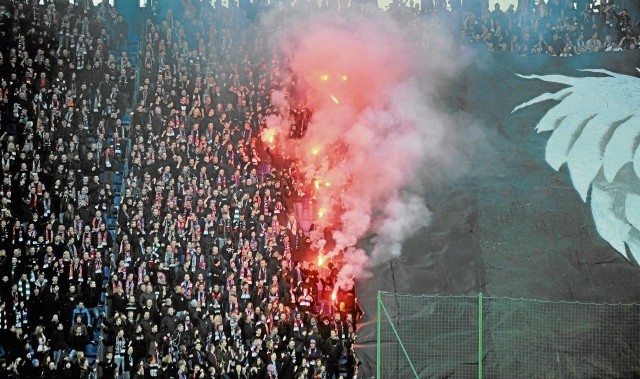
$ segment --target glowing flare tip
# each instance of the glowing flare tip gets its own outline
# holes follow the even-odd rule
[[[263,137],[269,144],[273,144],[273,143],[275,139],[275,134],[276,134],[275,130],[271,129],[265,129],[263,133]]]
[[[331,94],[330,96],[332,100],[335,104],[339,104],[339,101],[335,95]]]
[[[320,76],[320,80],[323,81],[328,81],[329,77],[329,75],[328,74],[324,74]]]

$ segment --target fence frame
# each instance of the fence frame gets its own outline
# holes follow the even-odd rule
[[[415,366],[396,327],[395,323],[383,301],[383,295],[435,298],[447,298],[458,297],[470,299],[474,299],[477,303],[477,311],[478,315],[477,324],[477,379],[483,379],[484,371],[484,348],[485,318],[485,297],[481,291],[476,295],[445,295],[435,294],[413,295],[382,291],[377,291],[376,345],[376,379],[382,379],[382,330],[383,322],[387,322],[409,366],[413,375],[416,379],[420,378]],[[607,303],[603,302],[557,301],[534,299],[499,297],[486,297],[487,300],[520,301],[535,303],[544,303],[574,305],[578,304],[583,305],[606,306],[640,306],[640,303]]]

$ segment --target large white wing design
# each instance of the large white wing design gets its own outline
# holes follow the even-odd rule
[[[603,76],[573,77],[558,75],[543,75],[519,76],[526,79],[534,79],[568,85],[556,93],[545,93],[516,107],[512,112],[548,100],[559,102],[543,116],[536,127],[537,132],[552,131],[546,147],[545,157],[550,166],[556,170],[566,163],[574,186],[584,202],[590,201],[592,213],[599,234],[626,258],[640,263],[640,79],[603,70],[584,70],[605,75]]]

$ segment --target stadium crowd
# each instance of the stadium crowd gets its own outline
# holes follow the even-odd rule
[[[242,1],[227,8],[217,0],[213,7],[197,1],[152,2],[144,11],[145,23],[132,29],[107,1],[95,6],[92,1],[51,1],[37,2],[0,0],[0,151],[2,171],[0,201],[0,376],[10,378],[336,378],[357,377],[357,357],[352,353],[358,310],[352,303],[332,298],[336,267],[331,263],[318,267],[301,223],[301,205],[310,192],[294,162],[274,152],[260,138],[269,114],[280,112],[270,103],[270,92],[293,85],[288,59],[270,54],[267,41],[254,21],[270,9],[292,5]],[[488,1],[452,1],[449,8],[427,0],[420,4],[394,2],[388,11],[417,20],[432,16],[459,25],[448,32],[460,34],[470,44],[522,54],[570,54],[636,48],[634,26],[626,12],[605,4],[595,14],[588,1],[524,2],[518,10],[489,10]],[[302,104],[290,110],[291,138],[302,137],[311,113]],[[322,7],[362,7],[364,3],[322,2]],[[140,50],[130,53],[131,34],[140,35]],[[294,8],[315,9],[311,2],[296,2]]]
[[[631,6],[632,1],[620,0],[546,0],[542,1],[526,0],[519,0],[517,8],[511,5],[504,11],[497,2],[489,8],[489,1],[467,1],[455,0],[450,2],[452,9],[448,14],[458,18],[462,25],[460,36],[467,44],[485,48],[490,51],[503,51],[523,55],[537,55],[542,54],[565,57],[594,52],[630,50],[638,47],[638,22],[632,22],[631,15],[626,8],[627,3]],[[430,10],[436,12],[438,8],[434,7]]]
[[[266,45],[259,39],[245,14],[236,9],[214,8],[187,1],[175,3],[175,10],[158,10],[158,2],[148,10],[146,23],[140,28],[141,50],[135,57],[128,56],[129,30],[122,16],[106,1],[95,7],[91,1],[38,3],[8,1],[0,2],[0,31],[3,40],[2,57],[2,219],[0,223],[0,344],[2,377],[39,377],[312,378],[353,377],[356,366],[352,349],[357,315],[329,299],[336,270],[330,263],[321,271],[305,258],[308,242],[294,209],[304,185],[293,161],[273,159],[259,138],[266,117],[272,112],[268,93],[284,84],[288,74],[285,62],[264,60]],[[306,124],[306,109],[293,111],[298,129]]]

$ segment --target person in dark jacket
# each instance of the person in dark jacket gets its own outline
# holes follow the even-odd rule
[[[96,360],[101,371],[99,377],[106,378],[113,378],[115,374],[116,366],[115,362],[113,360],[113,352],[108,350],[103,360],[99,360],[99,356]]]
[[[72,329],[68,339],[68,343],[69,347],[72,351],[71,358],[75,361],[75,353],[80,352],[84,352],[86,346],[90,340],[88,335],[85,331],[81,326],[77,326]]]
[[[58,323],[55,330],[51,334],[51,339],[50,346],[53,353],[53,360],[56,366],[58,365],[63,354],[66,349],[67,345],[65,339],[65,332],[63,323]]]
[[[107,297],[111,300],[111,308],[113,313],[118,312],[125,312],[128,300],[122,286],[117,286],[115,292]]]

